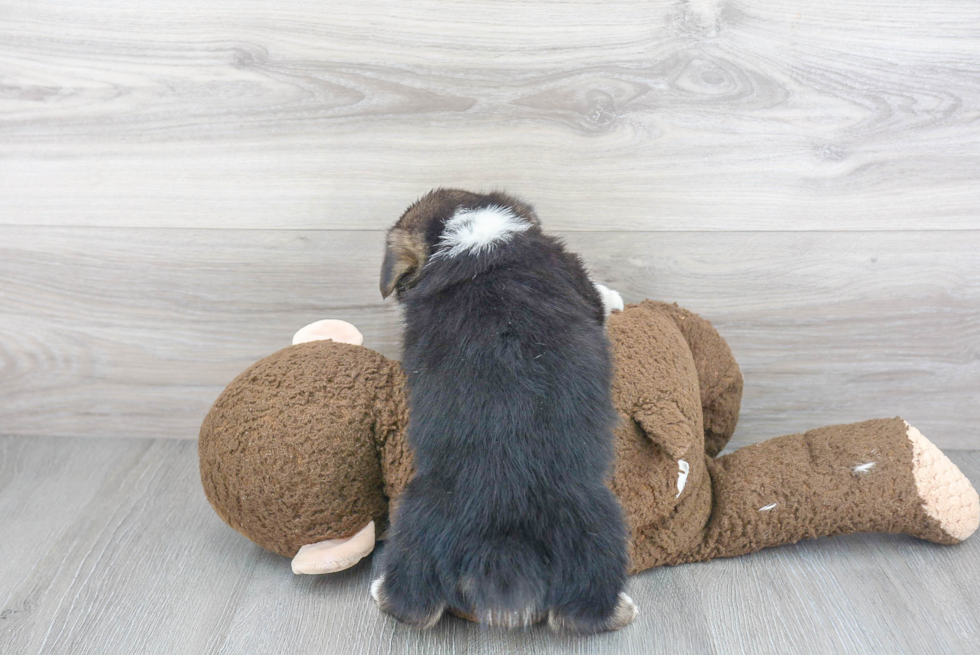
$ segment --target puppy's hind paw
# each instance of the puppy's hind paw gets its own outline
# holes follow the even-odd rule
[[[383,594],[383,585],[384,577],[383,575],[372,581],[370,588],[370,594],[381,610],[385,611],[385,597]]]
[[[398,621],[424,630],[434,627],[440,620],[445,610],[445,605],[430,610],[416,611],[401,611],[397,610],[389,597],[388,592],[384,584],[384,577],[383,575],[371,582],[370,593],[380,610],[391,615]]]
[[[590,634],[621,629],[633,621],[638,614],[638,609],[629,596],[621,592],[618,597],[617,605],[607,617],[574,616],[557,610],[550,610],[548,617],[549,627],[555,632],[571,632],[583,634]]]
[[[631,598],[626,594],[621,592],[619,595],[619,601],[608,624],[607,630],[613,631],[618,630],[628,625],[635,619],[638,614],[638,609]]]

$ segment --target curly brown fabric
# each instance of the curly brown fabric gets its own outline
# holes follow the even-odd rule
[[[316,340],[283,349],[250,367],[233,381],[217,399],[202,426],[199,441],[200,471],[205,492],[214,509],[228,524],[264,548],[291,558],[302,545],[330,538],[351,536],[372,519],[385,517],[388,503],[383,492],[382,465],[372,435],[386,439],[403,434],[407,411],[398,412],[392,399],[391,389],[401,386],[401,374],[381,355],[363,347]]]
[[[927,511],[915,475],[913,446],[903,420],[895,418],[822,428],[766,441],[714,459],[730,438],[737,423],[743,379],[728,345],[707,321],[675,305],[646,301],[609,317],[608,332],[615,363],[613,398],[620,417],[616,432],[616,459],[608,484],[620,500],[631,535],[631,571],[740,554],[805,538],[863,531],[903,532],[940,543],[957,542]],[[412,475],[412,457],[404,434],[408,420],[404,374],[399,365],[364,347],[320,341],[288,347],[253,365],[232,382],[215,403],[201,429],[199,447],[202,482],[209,501],[226,522],[264,548],[290,557],[304,544],[353,535],[371,520],[381,521]],[[946,489],[957,488],[960,518],[949,525],[964,526],[961,537],[976,529],[979,502],[975,491],[944,455],[921,438],[935,470],[926,479],[934,514],[949,504]]]

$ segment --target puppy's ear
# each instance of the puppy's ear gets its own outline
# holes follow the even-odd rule
[[[402,292],[414,286],[420,276],[428,255],[428,250],[421,235],[411,233],[405,230],[395,229],[388,233],[386,250],[381,270],[380,289],[383,298],[387,298],[397,289]]]

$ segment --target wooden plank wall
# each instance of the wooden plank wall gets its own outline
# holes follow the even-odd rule
[[[900,414],[948,449],[980,445],[980,4],[945,0],[929,3],[834,0],[816,5],[780,0],[523,2],[257,1],[105,3],[92,0],[7,0],[0,11],[0,434],[193,438],[207,408],[226,383],[254,360],[286,344],[294,329],[322,317],[346,318],[361,327],[370,346],[397,357],[398,312],[376,292],[383,231],[416,196],[436,185],[509,189],[534,202],[547,227],[562,234],[628,302],[648,297],[678,302],[712,320],[732,344],[747,380],[738,444],[836,422]]]

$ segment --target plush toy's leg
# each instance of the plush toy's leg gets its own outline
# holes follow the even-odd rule
[[[302,546],[292,561],[292,570],[294,574],[321,574],[338,572],[352,567],[364,557],[372,552],[375,546],[375,521],[371,521],[353,536],[345,539],[332,539]]]
[[[900,419],[880,419],[855,424],[826,427],[798,435],[789,435],[746,447],[719,459],[707,461],[712,483],[713,506],[700,543],[668,564],[748,553],[769,546],[795,542],[800,539],[859,532],[905,533],[938,543],[953,544],[963,540],[976,530],[980,521],[980,500],[974,488],[956,466],[916,430]]]

